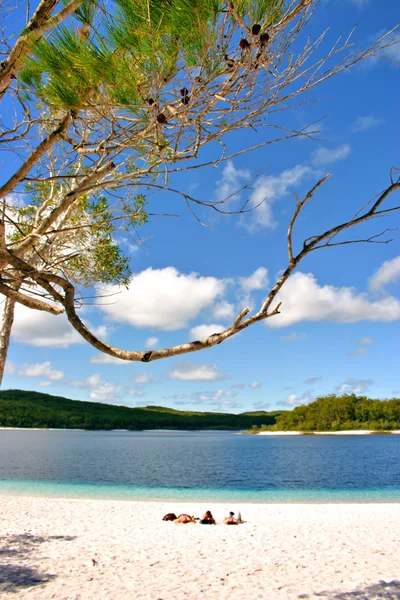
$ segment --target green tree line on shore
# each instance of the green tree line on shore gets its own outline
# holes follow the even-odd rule
[[[268,431],[330,431],[353,430],[374,430],[379,431],[400,429],[400,398],[395,398],[384,400],[370,399],[364,396],[348,395],[332,395],[321,397],[307,405],[299,406],[290,411],[284,411],[276,417],[276,422],[272,425],[266,424],[260,428],[254,427],[252,432],[256,433],[261,430]]]
[[[72,400],[37,392],[20,390],[0,391],[0,427],[81,429],[94,430],[126,429],[131,430],[162,429],[203,430],[207,429],[224,430],[244,430],[253,426],[270,425],[274,424],[279,411],[270,414],[262,411],[251,413],[236,414],[209,412],[201,412],[183,411],[157,406],[138,407],[134,408],[99,403]]]

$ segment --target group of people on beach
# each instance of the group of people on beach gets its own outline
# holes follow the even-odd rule
[[[168,513],[163,517],[162,521],[172,521],[175,523],[180,523],[184,524],[191,523],[210,524],[208,525],[216,524],[216,521],[211,512],[212,511],[207,510],[201,519],[197,517],[186,514],[181,514],[177,517],[175,513]],[[243,523],[242,517],[240,512],[228,511],[223,520],[223,524],[232,525],[237,525]]]

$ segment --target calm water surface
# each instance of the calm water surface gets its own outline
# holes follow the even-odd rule
[[[277,437],[238,435],[232,432],[145,432],[23,431],[0,430],[0,492],[82,497],[200,500],[218,501],[235,500],[254,502],[303,502],[400,501],[400,436],[383,435],[361,436],[307,436]]]

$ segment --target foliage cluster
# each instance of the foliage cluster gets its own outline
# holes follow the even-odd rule
[[[131,408],[92,402],[76,401],[37,392],[18,390],[0,391],[0,427],[45,428],[78,428],[92,430],[124,429],[133,430],[155,429],[210,430],[243,430],[255,423],[259,426],[263,424],[274,425],[276,418],[266,413],[260,413],[257,417],[250,413],[244,413],[239,415],[222,413],[181,411],[157,406],[152,406],[141,408]]]
[[[385,400],[368,399],[366,396],[346,395],[337,396],[332,394],[318,399],[310,404],[296,407],[291,411],[285,411],[278,415],[275,424],[271,426],[267,424],[259,429],[255,428],[250,432],[254,433],[262,430],[269,431],[300,431],[304,432],[321,431],[366,430],[393,430],[400,429],[400,399],[396,398]]]

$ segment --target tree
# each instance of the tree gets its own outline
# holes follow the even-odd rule
[[[225,213],[223,202],[201,201],[170,187],[169,174],[201,166],[198,156],[203,147],[215,141],[221,145],[223,153],[214,160],[221,162],[229,157],[223,137],[231,131],[257,127],[268,127],[272,136],[260,146],[303,135],[312,136],[309,127],[297,132],[286,128],[284,121],[271,124],[270,116],[305,102],[305,94],[328,79],[398,40],[387,34],[366,50],[354,51],[349,37],[340,39],[326,52],[321,51],[325,33],[314,42],[302,38],[317,0],[297,0],[286,7],[283,0],[234,1],[178,0],[167,3],[157,0],[111,0],[101,5],[85,1],[74,11],[72,20],[51,30],[50,5],[46,4],[46,25],[21,34],[13,47],[23,48],[17,61],[12,49],[5,64],[16,80],[7,75],[7,100],[14,109],[12,119],[4,116],[5,126],[0,142],[21,156],[19,167],[0,188],[4,211],[0,239],[0,292],[7,297],[7,303],[19,302],[32,309],[58,314],[65,312],[71,325],[92,345],[103,352],[125,360],[149,361],[190,352],[216,345],[254,323],[279,314],[279,305],[272,306],[278,293],[301,260],[316,249],[357,242],[387,243],[380,233],[367,240],[337,240],[337,235],[364,221],[393,212],[400,207],[382,208],[382,204],[400,185],[394,176],[385,191],[359,215],[307,240],[298,252],[292,246],[292,232],[300,211],[329,176],[323,177],[297,205],[288,229],[288,266],[257,312],[249,317],[246,308],[225,331],[194,342],[161,350],[144,352],[121,350],[102,342],[87,328],[78,315],[82,285],[98,281],[94,247],[79,241],[82,236],[89,241],[94,234],[93,210],[100,219],[107,215],[98,232],[100,246],[115,219],[134,227],[144,216],[145,198],[139,189],[167,189],[181,195],[193,212],[197,204]],[[51,190],[18,211],[10,209],[8,198],[28,184]],[[65,250],[73,236],[75,245],[71,252]],[[117,251],[116,258],[125,261]]]

